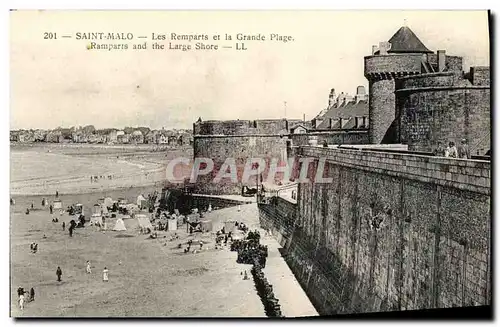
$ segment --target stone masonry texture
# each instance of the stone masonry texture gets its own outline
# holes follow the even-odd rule
[[[490,163],[486,161],[453,159],[342,149],[329,149],[302,147],[299,152],[305,156],[325,156],[329,159],[324,177],[333,177],[333,182],[326,184],[304,183],[299,185],[297,205],[280,198],[273,198],[270,204],[259,204],[261,225],[272,232],[283,246],[287,262],[320,314],[335,314],[484,305],[491,303],[490,218]]]
[[[400,142],[407,144],[410,151],[420,151],[433,152],[440,144],[446,147],[451,140],[458,145],[462,139],[467,139],[472,155],[484,155],[490,148],[490,133],[491,127],[490,106],[489,70],[481,67],[472,67],[469,77],[473,82],[456,73],[447,73],[425,74],[403,78],[397,82],[396,93],[397,112],[400,113]]]

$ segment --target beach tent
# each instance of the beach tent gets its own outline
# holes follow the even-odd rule
[[[102,225],[102,216],[99,214],[94,213],[94,215],[93,213],[90,220],[90,224],[93,225],[99,224]]]
[[[139,195],[137,198],[137,202],[136,202],[138,207],[142,209],[147,207],[147,201],[144,197],[143,195]]]
[[[104,205],[107,207],[113,207],[114,202],[111,197],[106,197],[104,200]]]
[[[94,204],[92,212],[94,214],[101,214],[101,205],[99,204]]]
[[[135,217],[136,218],[140,228],[149,228],[153,231],[153,227],[148,217],[144,214],[136,214]]]
[[[107,216],[109,216],[109,213],[107,208],[103,203],[102,205],[101,203],[100,208],[102,215]]]
[[[131,219],[131,216],[129,215],[124,215],[120,218],[123,219]]]
[[[224,222],[224,228],[226,233],[230,232],[234,233],[237,229],[235,225],[236,221],[231,221],[233,220]]]
[[[58,200],[54,200],[53,203],[53,209],[62,209],[62,201]]]
[[[124,222],[121,218],[118,218],[116,221],[115,225],[113,229],[113,231],[124,231],[126,230]]]
[[[176,231],[177,229],[177,219],[167,219],[167,230],[170,231]]]
[[[201,223],[201,231],[204,232],[211,232],[212,230],[212,221],[210,220],[202,220]]]

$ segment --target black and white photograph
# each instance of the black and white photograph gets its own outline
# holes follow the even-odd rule
[[[493,290],[492,201],[492,102],[491,85],[492,13],[487,10],[61,10],[11,9],[9,13],[9,154],[5,153],[9,164],[9,316],[18,320],[25,318],[253,318],[274,319],[447,318],[491,319]]]

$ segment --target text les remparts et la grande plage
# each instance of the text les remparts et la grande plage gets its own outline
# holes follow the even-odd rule
[[[133,41],[137,39],[142,41],[145,38],[158,43],[169,41],[168,44],[161,45],[163,49],[188,51],[193,49],[198,50],[218,50],[220,45],[231,45],[232,42],[249,42],[253,41],[262,42],[268,41],[286,43],[294,41],[293,36],[271,33],[266,35],[261,33],[255,34],[238,33],[234,34],[223,33],[219,34],[189,34],[169,33],[165,34],[159,33],[151,33],[150,38],[146,37],[138,38],[132,33],[116,33],[94,32],[89,32],[83,33],[79,32],[75,34],[77,40],[106,41]],[[129,44],[125,43],[110,43],[90,42],[89,49],[103,49],[128,50]],[[211,41],[220,42],[217,44],[207,44],[206,41]],[[193,46],[192,42],[196,42]]]

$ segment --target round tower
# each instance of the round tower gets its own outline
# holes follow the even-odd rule
[[[395,90],[395,79],[399,77],[418,74],[422,73],[422,64],[426,62],[426,55],[431,52],[408,27],[404,26],[399,29],[391,38],[388,42],[380,42],[379,47],[373,46],[372,51],[372,55],[364,58],[364,74],[369,82],[369,141],[371,144],[392,143],[398,142],[397,130],[399,125],[397,121]]]

